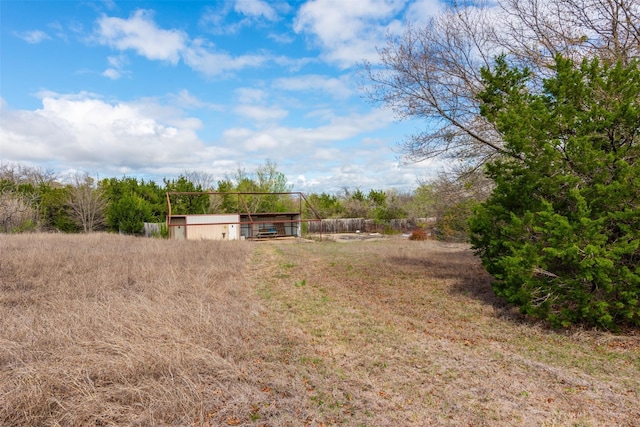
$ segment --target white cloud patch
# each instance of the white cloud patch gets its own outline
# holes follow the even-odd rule
[[[260,0],[238,0],[234,7],[235,11],[249,17],[254,18],[263,18],[268,20],[273,21],[277,19],[277,14],[274,8],[270,6],[267,2]]]
[[[235,93],[238,104],[233,108],[233,112],[238,115],[251,121],[254,126],[262,128],[266,125],[271,125],[288,116],[288,111],[275,105],[268,105],[268,101],[269,95],[267,91],[257,88],[244,87],[236,89]]]
[[[293,42],[294,41],[294,37],[290,34],[286,33],[269,33],[268,38],[277,42],[277,43],[284,44],[289,44]]]
[[[206,31],[215,34],[234,34],[239,32],[243,28],[255,25],[262,25],[274,22],[279,20],[279,14],[288,12],[291,9],[287,2],[283,1],[247,0],[236,0],[234,1],[214,2],[212,6],[208,6],[199,21],[199,26]]]
[[[336,64],[344,68],[351,66],[356,61],[364,59],[374,60],[377,56],[375,45],[381,45],[385,33],[392,18],[404,7],[404,0],[363,0],[355,1],[313,0],[304,4],[300,9],[294,23],[294,30],[298,33],[307,33],[323,51],[322,56],[326,61]]]
[[[418,25],[425,24],[433,17],[440,13],[444,8],[444,4],[439,0],[416,0],[408,7],[405,13],[405,19],[408,21]]]
[[[307,91],[319,93],[327,93],[336,98],[347,98],[353,94],[352,86],[347,77],[335,78],[318,75],[306,75],[293,77],[276,79],[273,84],[274,88],[282,90],[293,91]]]
[[[121,74],[119,70],[112,68],[108,68],[101,74],[104,76],[113,80],[118,80],[121,76]]]
[[[334,117],[327,124],[314,128],[291,127],[275,126],[268,128],[255,129],[241,128],[231,128],[226,130],[223,135],[223,140],[228,146],[239,147],[249,150],[255,150],[255,141],[264,140],[277,141],[277,145],[269,146],[274,149],[274,153],[266,153],[266,157],[277,158],[282,152],[286,152],[288,156],[308,155],[318,149],[324,149],[335,143],[342,142],[355,137],[361,134],[386,127],[392,120],[387,113],[382,110],[375,110],[368,114],[360,115],[356,114],[344,117]]]
[[[109,10],[112,10],[116,8],[117,7],[115,1],[113,0],[102,0],[103,5]]]
[[[172,94],[168,95],[168,103],[170,104],[186,110],[193,109],[208,108],[217,111],[224,111],[224,107],[220,105],[212,103],[205,102],[201,100],[197,97],[193,95],[187,90],[183,89],[176,94]]]
[[[267,61],[275,60],[268,55],[256,54],[233,56],[225,52],[216,50],[215,45],[202,38],[190,40],[187,34],[182,31],[174,29],[167,30],[159,28],[153,19],[153,11],[143,10],[137,10],[127,19],[103,16],[97,20],[94,39],[99,43],[121,51],[132,50],[150,60],[166,61],[175,65],[181,60],[192,69],[209,77],[217,76],[238,71],[245,68],[263,66]],[[113,79],[118,78],[123,74],[121,69],[116,66],[112,66],[102,74]],[[260,9],[256,6],[242,6],[247,8],[247,12],[258,13]],[[216,15],[211,15],[213,20]]]
[[[331,0],[310,0],[300,8],[294,22],[295,33],[308,35],[313,44],[321,49],[321,56],[325,61],[344,68],[352,67],[356,61],[366,60],[376,63],[379,59],[376,48],[384,45],[386,33],[398,34],[403,31],[405,23],[398,18],[402,12],[405,20],[423,23],[430,17],[436,15],[441,8],[442,3],[438,0],[417,0],[408,4],[405,0],[361,0],[353,1]]]
[[[235,90],[237,98],[240,103],[263,103],[266,101],[268,94],[264,90],[255,88],[239,88]]]
[[[99,43],[121,50],[133,50],[142,56],[152,60],[161,60],[176,64],[180,58],[180,53],[184,48],[188,36],[183,32],[175,29],[169,30],[160,29],[153,20],[151,11],[143,10],[136,10],[129,19],[125,19],[114,17],[103,16],[97,20],[96,36]]]
[[[56,21],[55,21],[48,24],[48,27],[54,32],[55,36],[62,40],[67,41],[67,37],[66,33],[64,29],[60,23]]]
[[[235,57],[223,52],[215,52],[212,45],[201,39],[195,39],[187,49],[186,47],[182,53],[184,62],[191,68],[208,76],[217,76],[228,72],[237,71],[247,67],[257,67],[263,64],[267,61],[267,57],[259,55],[244,55]]]
[[[24,161],[57,162],[78,167],[89,166],[100,167],[102,171],[125,167],[134,170],[157,167],[186,161],[198,155],[204,148],[196,133],[203,124],[197,119],[184,117],[174,109],[147,102],[135,103],[109,102],[90,94],[64,95],[44,93],[42,97],[42,108],[34,111],[3,109],[0,136],[2,142],[2,157],[8,160],[20,162]]]
[[[126,57],[121,55],[122,56],[109,56],[107,59],[109,64],[113,67],[118,69],[122,69],[128,62],[128,61]]]
[[[204,13],[199,20],[199,27],[210,33],[218,35],[223,34],[233,34],[240,30],[244,25],[248,24],[249,20],[242,20],[230,24],[226,22],[228,14],[232,11],[232,5],[229,1],[213,3],[216,6],[207,6]]]
[[[108,56],[107,60],[110,66],[110,67],[105,70],[102,75],[111,79],[116,80],[120,78],[125,74],[129,74],[128,72],[124,71],[124,67],[128,64],[128,59],[123,55],[118,56]]]
[[[40,30],[36,30],[32,31],[20,32],[15,32],[14,35],[30,44],[37,44],[42,42],[42,41],[51,39],[51,37],[46,33]]]
[[[278,163],[297,191],[312,192],[340,192],[343,188],[380,189],[396,188],[403,191],[415,187],[417,183],[416,177],[429,175],[430,164],[401,165],[396,161],[389,159],[390,149],[394,142],[384,137],[371,136],[392,126],[393,120],[392,115],[383,110],[374,110],[366,114],[354,114],[346,116],[338,116],[326,111],[318,117],[326,123],[317,127],[295,127],[275,126],[267,128],[254,129],[237,127],[227,129],[222,136],[226,147],[233,147],[243,153],[251,153],[250,157],[259,159],[270,158]]]
[[[288,115],[288,111],[274,106],[261,106],[249,104],[243,104],[234,108],[234,110],[237,114],[255,121],[258,125],[262,123],[278,121],[284,118]]]

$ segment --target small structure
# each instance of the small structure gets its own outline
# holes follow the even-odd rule
[[[168,208],[167,223],[170,239],[183,240],[235,240],[281,238],[286,237],[302,237],[302,223],[322,221],[316,210],[308,202],[302,193],[230,193],[208,192],[166,192]],[[171,195],[191,195],[196,196],[206,194],[211,197],[220,196],[236,196],[238,200],[237,207],[244,207],[243,211],[233,214],[226,213],[198,214],[172,214]],[[245,199],[249,196],[259,196],[262,195],[284,195],[298,199],[298,212],[250,212]],[[303,203],[312,213],[314,218],[304,219],[302,213]]]
[[[168,221],[169,235],[171,239],[180,240],[236,240],[240,239],[239,224],[240,220],[240,216],[236,214],[221,214],[217,215],[213,214],[191,215],[183,214],[181,215],[172,215],[168,217]]]

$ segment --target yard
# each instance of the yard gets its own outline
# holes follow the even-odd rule
[[[392,238],[358,239],[345,242],[239,242],[169,241],[102,234],[84,235],[0,235],[0,424],[16,426],[47,425],[90,425],[409,426],[446,425],[459,426],[640,426],[640,335],[632,330],[620,335],[581,329],[554,331],[522,319],[518,313],[493,296],[489,278],[466,245]]]

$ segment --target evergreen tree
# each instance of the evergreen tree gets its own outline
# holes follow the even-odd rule
[[[558,56],[553,69],[554,75],[546,80],[540,93],[531,82],[528,71],[510,67],[504,57],[498,58],[494,70],[483,69],[483,76],[486,89],[480,94],[481,112],[500,131],[505,142],[505,156],[487,165],[487,171],[496,186],[490,198],[479,206],[471,222],[472,242],[487,269],[496,279],[494,288],[498,295],[521,307],[522,312],[546,319],[556,326],[567,326],[577,322],[613,328],[623,325],[640,326],[640,73],[638,62],[609,64],[595,59],[577,64]]]
[[[205,194],[177,194],[171,196],[171,202],[172,214],[204,214],[208,213],[209,207],[209,197]],[[191,182],[186,177],[181,175],[177,180],[164,180],[166,192],[201,193],[204,191],[202,187]]]
[[[167,206],[164,189],[160,187],[153,181],[146,181],[131,177],[122,177],[121,179],[113,178],[103,180],[100,185],[109,203],[107,211],[107,222],[111,231],[135,234],[141,233],[145,222],[164,222],[167,212]]]
[[[134,194],[127,194],[117,200],[111,204],[108,217],[110,229],[129,234],[142,234],[145,222],[149,221],[152,216],[150,204],[145,200]]]

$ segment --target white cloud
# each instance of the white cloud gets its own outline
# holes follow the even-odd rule
[[[371,189],[382,190],[396,189],[400,191],[408,191],[418,186],[417,177],[431,176],[428,165],[399,166],[397,162],[390,161],[380,153],[373,153],[366,155],[347,153],[340,153],[337,155],[321,163],[312,163],[316,165],[326,165],[326,167],[299,169],[299,174],[293,174],[294,189],[308,193],[314,192],[319,193],[323,192],[340,194],[344,189],[353,190],[358,188],[365,192]]]
[[[113,80],[116,80],[120,78],[121,76],[121,72],[116,69],[112,68],[108,68],[101,74],[104,76],[109,78]]]
[[[37,44],[45,40],[52,39],[49,35],[44,32],[40,30],[35,30],[33,31],[19,32],[15,32],[14,35],[31,44]]]
[[[102,75],[113,80],[119,79],[125,74],[129,74],[129,72],[124,71],[124,67],[128,64],[128,59],[123,54],[118,56],[108,56],[107,60],[110,66],[110,67],[105,70]]]
[[[240,103],[264,103],[267,98],[267,92],[261,89],[253,88],[239,88],[234,91]]]
[[[269,33],[268,38],[282,44],[289,44],[293,42],[294,41],[294,37],[290,34],[286,33]]]
[[[439,0],[415,0],[407,9],[404,16],[407,21],[408,21],[418,25],[427,23],[429,19],[440,13],[444,8],[444,4]]]
[[[235,2],[229,1],[214,2],[212,6],[207,6],[204,13],[199,20],[199,26],[206,31],[215,34],[234,34],[238,32],[243,28],[255,25],[260,25],[260,26],[274,22],[279,19],[279,13],[287,13],[291,8],[286,1],[242,0],[235,0]]]
[[[175,29],[169,30],[160,29],[153,20],[151,11],[143,10],[136,10],[129,19],[103,16],[97,20],[96,36],[99,43],[121,50],[132,49],[142,56],[152,60],[159,60],[168,61],[175,65],[179,60],[180,53],[184,48],[188,36],[183,32]]]
[[[390,20],[404,7],[404,0],[370,0],[348,1],[326,0],[313,0],[304,4],[300,9],[294,23],[294,30],[298,33],[308,33],[323,51],[322,56],[326,61],[346,68],[363,59],[375,60],[377,56],[375,45],[381,45]]]
[[[384,45],[386,33],[397,34],[402,32],[406,23],[397,18],[402,12],[404,20],[423,23],[440,11],[443,3],[439,0],[418,0],[411,2],[404,0],[361,0],[353,1],[331,0],[311,0],[303,5],[299,10],[294,22],[295,33],[308,35],[311,41],[321,49],[321,58],[327,62],[346,68],[353,66],[357,61],[366,60],[376,63],[379,59],[376,48]]]
[[[181,117],[180,111],[148,103],[108,102],[91,94],[83,93],[68,96],[44,92],[42,100],[42,108],[34,111],[4,109],[0,129],[3,158],[13,161],[29,161],[56,162],[77,167],[89,166],[98,167],[103,171],[126,167],[136,170],[184,162],[198,155],[204,148],[196,133],[202,125],[198,119]]]
[[[84,27],[82,23],[75,21],[73,21],[68,24],[68,26],[69,30],[75,33],[79,34],[83,33],[84,29]]]
[[[244,87],[235,89],[236,99],[238,103],[233,109],[233,112],[242,117],[250,120],[255,127],[263,127],[268,124],[271,125],[288,116],[288,111],[275,105],[268,105],[268,101],[269,95],[267,91],[257,88]]]
[[[318,58],[314,57],[304,57],[294,58],[280,55],[272,58],[275,63],[280,66],[285,67],[291,72],[297,72],[303,67],[307,65],[321,62]]]
[[[67,37],[66,33],[64,29],[60,23],[56,21],[55,21],[48,24],[48,27],[52,29],[56,36],[57,37],[65,41],[67,41]]]
[[[268,55],[257,54],[234,56],[222,51],[216,51],[213,44],[201,38],[190,40],[187,34],[179,30],[173,29],[166,30],[159,28],[152,18],[152,12],[147,10],[137,10],[127,19],[104,16],[98,19],[94,37],[97,42],[122,51],[133,50],[142,56],[150,60],[167,61],[175,65],[182,59],[185,64],[194,70],[210,77],[222,75],[250,67],[258,67],[272,59]],[[118,78],[122,73],[121,67],[113,64],[109,69],[102,74],[110,78]],[[113,57],[109,57],[110,63]]]
[[[277,141],[277,144],[270,144],[269,148],[274,151],[266,153],[266,157],[271,157],[275,158],[285,152],[288,156],[307,155],[319,149],[325,149],[331,145],[340,142],[356,137],[361,134],[386,127],[392,121],[387,112],[380,110],[375,110],[368,114],[360,115],[355,114],[343,117],[333,117],[327,124],[314,128],[292,127],[275,126],[268,128],[253,129],[243,128],[229,128],[223,134],[223,140],[230,147],[241,147],[248,150],[255,150],[256,141]]]
[[[271,7],[267,2],[260,0],[237,0],[233,10],[251,18],[258,18],[263,17],[269,21],[273,21],[277,19],[277,14],[274,8]]]
[[[427,163],[407,165],[400,165],[396,160],[390,160],[391,148],[394,142],[387,137],[371,136],[384,131],[393,123],[392,113],[382,110],[374,110],[368,113],[339,116],[327,111],[317,117],[326,123],[317,127],[294,127],[276,126],[268,128],[253,129],[236,127],[227,129],[222,138],[226,147],[233,147],[243,153],[251,153],[250,158],[259,159],[269,158],[277,162],[293,185],[296,191],[313,192],[340,192],[343,188],[380,189],[396,188],[403,191],[416,187],[416,176],[427,176],[432,168]]]
[[[215,6],[207,6],[199,21],[199,27],[212,34],[234,34],[250,22],[247,19],[234,22],[230,24],[226,22],[228,14],[232,11],[232,3],[225,1],[214,3]]]
[[[119,56],[109,56],[107,59],[109,64],[113,67],[119,69],[123,68],[128,62],[127,58],[125,56],[121,55]]]
[[[245,55],[234,57],[226,53],[212,51],[213,47],[201,39],[195,39],[191,45],[182,52],[184,62],[193,69],[210,77],[220,75],[228,72],[240,70],[247,67],[257,67],[263,64],[267,61],[267,57],[259,55]]]
[[[347,77],[335,78],[318,75],[305,75],[293,77],[276,79],[273,84],[276,89],[292,91],[310,91],[318,93],[327,93],[336,98],[347,98],[353,94],[352,86]]]
[[[182,89],[176,94],[172,94],[168,95],[167,99],[169,104],[186,110],[193,109],[208,108],[217,111],[224,111],[224,107],[220,105],[212,103],[202,101],[197,97],[193,95],[186,89]]]
[[[103,5],[109,10],[112,10],[116,8],[117,7],[115,1],[113,0],[102,0]]]
[[[259,124],[266,122],[270,122],[277,121],[284,118],[288,115],[288,111],[274,106],[261,106],[250,104],[243,104],[234,108],[235,113],[255,121]]]

